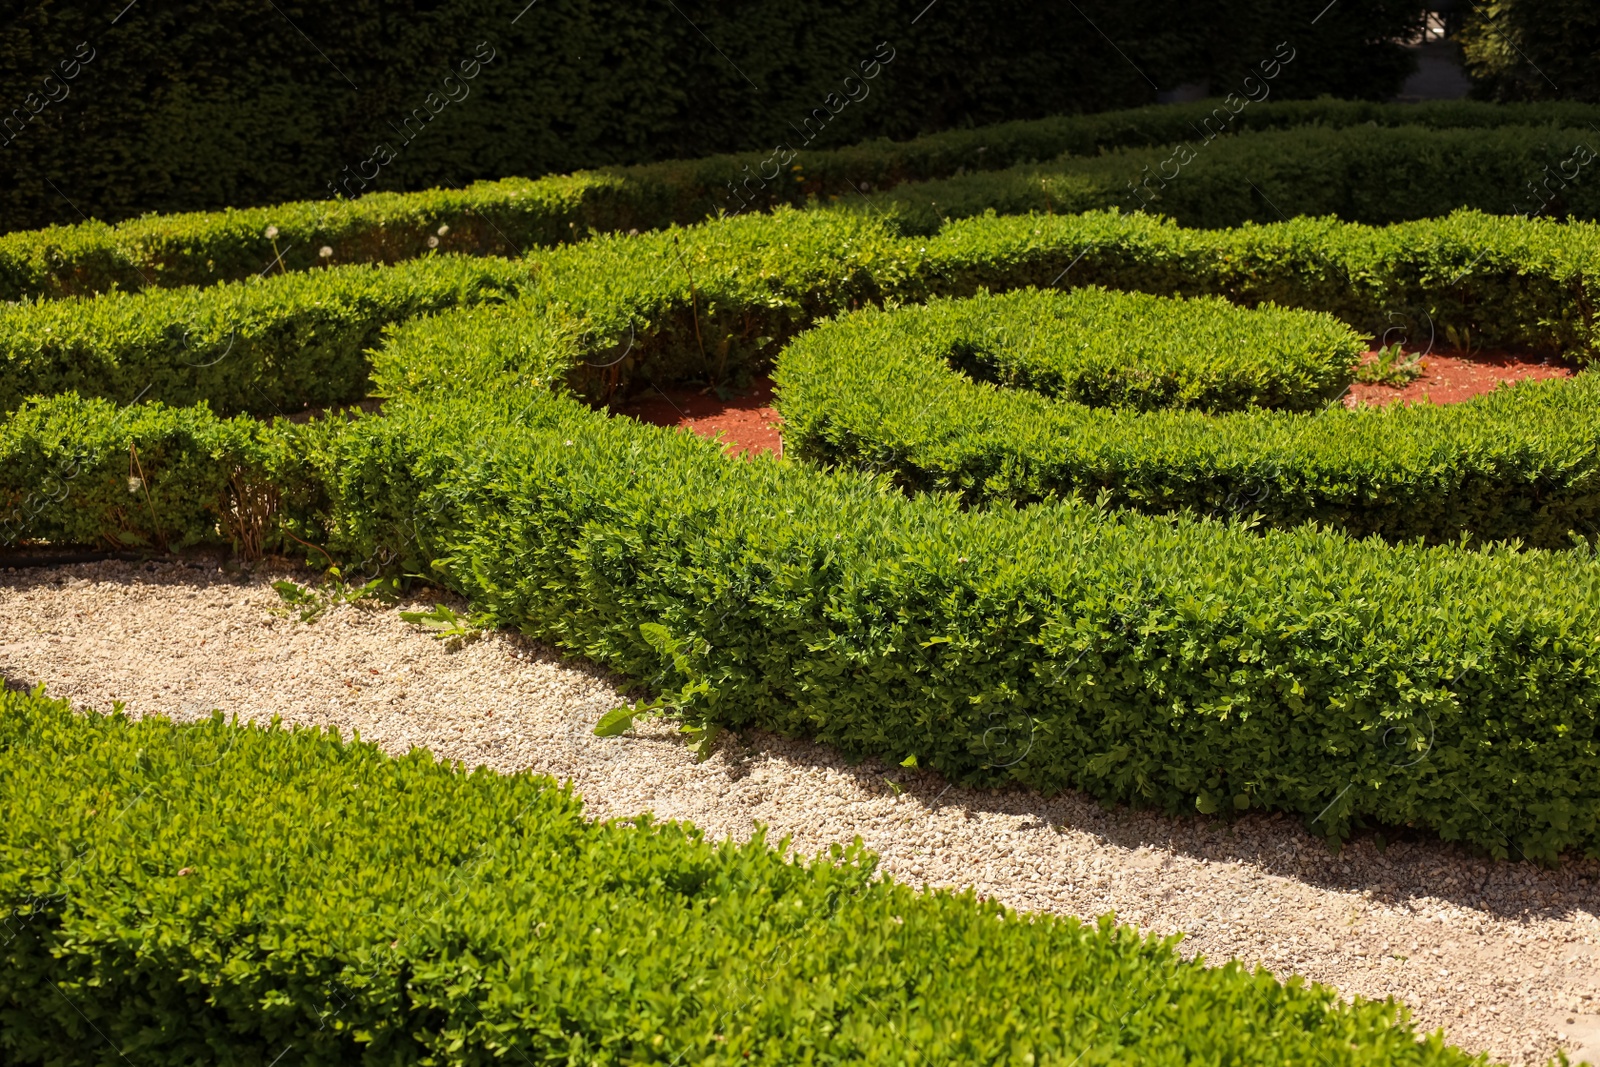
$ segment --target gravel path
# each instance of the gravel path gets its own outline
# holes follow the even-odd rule
[[[1233,824],[1106,809],[1083,797],[949,789],[937,776],[868,764],[850,767],[825,747],[760,735],[729,741],[703,765],[662,724],[622,738],[593,738],[592,723],[621,701],[614,680],[593,667],[568,663],[516,635],[492,634],[455,652],[400,619],[396,608],[339,607],[309,625],[273,613],[281,602],[269,583],[287,573],[228,574],[208,564],[104,564],[0,573],[0,674],[98,708],[123,699],[131,712],[197,717],[216,707],[243,717],[337,725],[399,752],[418,744],[444,756],[508,771],[527,767],[573,780],[596,816],[630,815],[649,808],[660,817],[692,820],[712,834],[744,836],[758,820],[808,854],[859,834],[898,880],[975,888],[1016,908],[1094,916],[1108,911],[1151,932],[1185,932],[1184,951],[1220,961],[1232,957],[1332,984],[1348,995],[1401,998],[1424,1029],[1444,1028],[1449,1041],[1511,1063],[1543,1063],[1560,1048],[1600,1061],[1600,862],[1572,860],[1555,871],[1476,859],[1436,841],[1356,842],[1336,858],[1292,820],[1251,815]]]

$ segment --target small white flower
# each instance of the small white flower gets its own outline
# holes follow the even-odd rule
[[[445,235],[449,232],[449,228],[448,224],[441,224],[438,228],[436,232],[441,237]]]
[[[130,493],[137,493],[143,484],[140,478],[133,476],[129,476],[127,480],[128,482],[128,489]]]
[[[268,239],[274,239],[278,236],[279,230],[275,225],[270,225],[266,228],[265,235]]]
[[[439,239],[435,236],[430,236],[427,240],[427,246],[430,248],[436,248],[439,244]]]
[[[319,250],[319,256],[322,258],[330,258],[333,254],[333,249],[329,246],[324,245]]]
[[[565,441],[565,445],[569,446],[573,445],[573,441],[569,439]]]

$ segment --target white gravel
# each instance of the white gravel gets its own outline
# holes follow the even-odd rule
[[[1233,957],[1334,985],[1346,995],[1401,998],[1423,1029],[1444,1028],[1448,1041],[1511,1063],[1543,1063],[1559,1049],[1600,1061],[1600,862],[1573,859],[1556,870],[1481,860],[1437,841],[1357,842],[1336,857],[1289,818],[1250,816],[1233,823],[1105,809],[1086,797],[950,789],[938,776],[873,765],[849,766],[828,748],[766,735],[730,739],[702,765],[665,723],[622,738],[595,738],[592,724],[622,699],[615,681],[596,668],[566,661],[515,635],[494,633],[454,651],[399,618],[398,607],[339,607],[310,625],[273,613],[280,600],[269,584],[288,572],[225,573],[212,564],[98,564],[0,573],[0,672],[14,683],[37,684],[82,705],[193,718],[217,708],[247,718],[336,725],[397,752],[423,745],[439,755],[508,771],[527,768],[573,780],[595,816],[636,815],[692,820],[713,835],[746,836],[756,820],[809,854],[859,835],[898,880],[975,888],[1015,908],[1094,916],[1110,911],[1148,931],[1186,934],[1182,949],[1218,961]]]

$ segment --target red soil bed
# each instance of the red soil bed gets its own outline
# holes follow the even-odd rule
[[[772,406],[773,384],[769,378],[756,379],[749,390],[723,401],[714,392],[692,387],[650,388],[614,409],[616,414],[629,416],[649,424],[670,427],[681,427],[705,437],[715,437],[720,433],[731,454],[753,456],[765,452],[782,453],[782,444],[778,429],[781,418]]]
[[[722,401],[714,392],[694,387],[652,388],[615,408],[615,412],[653,425],[682,428],[711,439],[719,434],[731,454],[749,457],[766,452],[782,455],[781,418],[772,406],[773,384],[769,378],[760,378],[746,391]],[[1345,396],[1346,407],[1364,403],[1380,406],[1397,401],[1444,404],[1461,402],[1511,382],[1571,377],[1575,370],[1559,362],[1501,352],[1434,354],[1422,356],[1423,374],[1403,387],[1354,382]],[[1368,352],[1363,361],[1374,359],[1376,353]]]
[[[1461,353],[1445,354],[1434,352],[1421,357],[1422,375],[1402,387],[1354,382],[1345,396],[1345,404],[1352,407],[1363,402],[1377,407],[1398,401],[1444,404],[1460,402],[1493,390],[1505,383],[1571,377],[1575,370],[1560,362],[1501,352]],[[1368,352],[1362,362],[1374,360],[1377,354]]]

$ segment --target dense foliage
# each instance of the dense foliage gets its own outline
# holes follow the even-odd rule
[[[1267,302],[1329,312],[1369,337],[1407,338],[1412,344],[1519,346],[1588,363],[1597,349],[1594,282],[1587,265],[1598,227],[1465,214],[1389,227],[1366,227],[1316,219],[1215,231],[1187,230],[1147,215],[1110,213],[967,219],[926,238],[900,236],[892,221],[855,213],[783,211],[633,237],[606,236],[515,261],[433,257],[386,269],[358,266],[271,276],[242,283],[34,303],[0,309],[1,404],[9,411],[24,397],[73,390],[126,403],[137,397],[180,406],[205,398],[221,413],[283,414],[362,398],[367,352],[383,328],[429,311],[522,295],[526,308],[543,308],[595,350],[555,373],[588,396],[603,401],[636,380],[738,382],[771,362],[782,343],[819,317],[862,304],[1018,288],[1095,284],[1161,294],[1216,295],[1249,307]],[[454,355],[412,363],[401,382],[385,383],[389,359],[381,348],[376,357],[377,388],[388,393],[438,378]],[[445,348],[459,344],[451,329],[439,330]]]
[[[272,415],[359,398],[366,393],[366,351],[377,342],[385,325],[443,308],[502,299],[528,281],[527,266],[502,259],[443,256],[416,260],[388,269],[362,265],[252,279],[205,288],[154,289],[133,294],[116,291],[90,298],[47,301],[0,307],[0,411],[12,411],[25,396],[74,391],[129,403],[140,397],[185,405],[204,399],[221,411]]]
[[[1588,110],[1571,104],[1496,106],[1466,103],[1390,105],[1337,100],[1240,102],[1236,99],[1012,122],[915,138],[807,151],[784,169],[747,156],[730,155],[536,179],[508,179],[406,194],[374,193],[355,199],[307,200],[249,209],[140,217],[112,226],[93,221],[0,235],[0,299],[9,300],[214,282],[329,265],[398,261],[437,250],[510,256],[598,232],[640,230],[791,204],[851,205],[888,187],[1011,168],[1015,173],[958,181],[889,198],[906,209],[904,222],[931,230],[943,216],[999,211],[1136,207],[1161,193],[1148,210],[1197,211],[1201,187],[1236,221],[1272,218],[1236,173],[1243,161],[1271,166],[1270,196],[1361,222],[1430,215],[1475,204],[1493,212],[1530,212],[1571,185],[1583,211],[1587,192],[1556,178],[1544,194],[1526,188],[1549,179],[1529,154],[1551,139],[1572,155],[1557,129],[1587,129]],[[1318,148],[1336,168],[1328,175],[1296,173],[1280,158],[1208,145],[1215,137],[1239,132],[1298,130],[1306,141],[1275,142],[1297,150]],[[1466,153],[1476,163],[1445,165],[1434,153],[1375,169],[1367,176],[1386,189],[1408,189],[1400,216],[1351,181],[1363,173],[1362,151],[1387,152],[1414,142]],[[1228,157],[1219,167],[1209,163],[1200,181],[1166,192],[1158,174],[1176,164],[1185,148]],[[1473,140],[1428,139],[1428,130],[1488,130],[1528,126],[1499,135],[1508,158],[1484,158]],[[1070,177],[1057,164],[1032,177],[1040,161],[1161,146],[1156,158],[1133,164],[1133,155],[1072,160]],[[1142,163],[1152,162],[1156,176],[1142,195],[1128,187],[1149,177]],[[1501,175],[1504,185],[1488,190],[1487,175]],[[1563,202],[1538,214],[1560,218]],[[1583,166],[1579,181],[1593,183],[1592,167]],[[1317,131],[1349,131],[1341,140]]]
[[[1561,100],[1600,102],[1600,8],[1586,0],[1488,0],[1468,5],[1462,37],[1466,67],[1475,83],[1475,94],[1500,101]]]
[[[15,116],[0,136],[0,216],[12,228],[161,211],[209,209],[327,196],[329,186],[388,191],[743,150],[754,166],[782,143],[799,153],[881,135],[900,137],[1009,119],[1153,103],[1160,91],[1207,81],[1218,94],[1240,84],[1287,41],[1299,55],[1273,84],[1279,96],[1390,98],[1408,72],[1409,58],[1392,40],[1417,25],[1419,0],[1347,0],[1323,19],[1303,0],[1220,0],[1198,5],[1174,0],[1138,5],[1089,0],[1063,10],[1010,0],[934,7],[923,0],[875,0],[855,5],[697,0],[655,5],[544,0],[537,7],[476,0],[353,0],[333,6],[296,0],[264,5],[246,0],[194,0],[113,11],[85,0],[57,0],[0,25],[0,114]]]
[[[1472,267],[1451,290],[1458,318],[1503,290],[1501,330],[1559,338],[1540,301],[1563,307],[1572,283],[1562,257],[1581,253],[1588,228],[1466,215],[1383,230],[1305,222],[1237,231],[1184,231],[1138,215],[968,220],[920,242],[841,214],[782,212],[667,233],[602,239],[546,252],[515,300],[416,318],[394,328],[373,360],[373,384],[390,397],[382,417],[251,427],[246,444],[216,448],[239,430],[185,431],[204,412],[151,416],[175,460],[219,466],[211,480],[214,523],[179,532],[126,481],[135,426],[93,436],[91,402],[69,398],[25,409],[0,440],[36,470],[94,472],[94,479],[58,476],[47,494],[0,461],[8,509],[35,539],[81,534],[86,512],[123,543],[216,542],[241,523],[229,474],[243,460],[279,491],[271,526],[327,548],[352,574],[388,568],[431,575],[466,594],[490,618],[641,679],[692,721],[806,734],[858,751],[909,757],[958,779],[1025,783],[1177,809],[1261,808],[1296,812],[1336,837],[1363,821],[1417,825],[1504,855],[1600,848],[1600,795],[1589,772],[1600,748],[1600,570],[1587,554],[1385,544],[1312,527],[1273,533],[1191,517],[1146,517],[1075,500],[965,510],[950,496],[904,497],[884,479],[776,462],[728,463],[712,443],[607,417],[571,398],[642,378],[749,374],[790,335],[857,302],[1047,283],[1069,266],[1084,279],[1139,275],[1157,291],[1180,287],[1309,305],[1357,301],[1410,284],[1425,293],[1444,272]],[[1514,521],[1470,505],[1483,489],[1469,476],[1435,495],[1461,523]],[[1526,394],[1571,402],[1578,436],[1587,388],[1568,384]],[[1560,473],[1535,442],[1518,462]],[[1517,512],[1537,532],[1552,520],[1536,509]],[[1243,494],[1221,506],[1249,515],[1258,505]],[[141,483],[158,486],[167,473],[145,461]],[[1362,273],[1336,280],[1331,262]]]
[[[1474,1062],[1433,1036],[1420,1041],[1394,1002],[1344,1004],[1330,988],[1182,958],[1166,942],[1111,923],[1015,914],[967,894],[919,892],[874,875],[874,858],[855,845],[806,863],[765,842],[711,844],[689,825],[586,822],[579,801],[545,777],[464,772],[418,751],[402,758],[316,731],[87,716],[39,695],[0,692],[0,905],[8,913],[0,970],[0,1045],[9,1064],[252,1063],[465,1065],[512,1061],[609,1064],[1006,1063],[1207,1062],[1465,1065]]]
[[[710,746],[722,728],[771,730],[939,771],[953,781],[1064,790],[1171,811],[1288,811],[1334,842],[1365,825],[1417,827],[1504,858],[1600,854],[1600,378],[1518,387],[1456,407],[1346,411],[1336,403],[1366,339],[1515,346],[1590,364],[1600,353],[1592,257],[1600,234],[1588,171],[1552,190],[1579,115],[1570,106],[1418,108],[1323,101],[1167,108],[1029,122],[802,156],[788,171],[722,191],[737,156],[439,190],[64,227],[1,238],[0,543],[314,553],[347,580],[422,575],[469,597],[476,617],[611,667],[650,692],[597,733],[668,711]],[[712,846],[688,826],[587,822],[577,801],[546,778],[473,772],[311,731],[81,715],[39,693],[0,692],[0,1058],[21,1064],[150,1063],[1190,1063],[1469,1064],[1436,1036],[1419,1042],[1399,1009],[1195,960],[1113,923],[1020,917],[967,895],[916,892],[877,876],[859,844],[807,863],[756,840]],[[288,104],[259,89],[297,63],[248,11],[144,10],[67,80],[138,69],[121,98],[27,120],[43,167],[62,165],[59,137],[105,147],[102,191],[138,172],[163,204],[202,204],[294,187],[407,91],[405,57],[510,14],[449,0],[402,27],[373,5],[275,10],[293,28],[338,35],[329,67],[366,88],[295,103],[301,126],[270,127]],[[798,102],[828,78],[792,64],[851,55],[876,16],[912,23],[910,7],[873,3],[820,24],[808,7],[613,11],[552,0],[474,73],[475,99],[443,114],[464,136],[407,155],[384,179],[400,185],[548,151],[582,161],[662,155],[689,126],[728,145],[768,119],[769,99],[689,114],[732,76],[674,18],[731,46],[756,78]],[[1057,12],[989,7],[939,13],[905,39],[842,126],[901,133],[1055,98],[1092,76],[1111,100],[1150,95],[1090,64],[1101,45]],[[1088,7],[1168,76],[1239,76],[1298,3],[1232,0],[1225,6]],[[722,390],[775,368],[790,458],[731,461],[717,443],[607,415],[604,405],[645,384],[693,379]],[[1382,36],[1415,20],[1413,5],[1364,0],[1307,32],[1275,91],[1395,80],[1405,64]],[[1191,137],[1203,141],[1149,206],[1213,228],[1287,207],[1400,226],[1307,218],[1199,231],[1144,213],[1093,211]],[[71,2],[39,28],[0,30],[0,67],[73,38]],[[1438,206],[1485,206],[1528,168],[1558,199],[1506,218]],[[218,131],[244,128],[261,140],[203,175],[164,169],[216,160]],[[546,24],[599,53],[552,58]],[[506,115],[537,115],[542,136],[505,136]],[[1009,47],[1005,63],[973,72],[955,60]]]
[[[1600,217],[1600,137],[1593,128],[1517,127],[1436,130],[1418,126],[1326,128],[1321,126],[1225,136],[1226,128],[1211,128],[1172,147],[1132,149],[899,186],[864,199],[862,210],[896,212],[908,229],[934,233],[945,220],[995,211],[1009,215],[1032,211],[1068,214],[1112,207],[1163,214],[1187,226],[1222,227],[1308,216],[1334,216],[1347,221],[1381,224],[1435,217],[1463,207],[1496,214],[1593,220]]]
[[[1263,381],[1305,374],[1304,364],[1285,352],[1294,336],[1281,311],[1239,312],[1219,331],[1194,304],[1146,297],[1121,311],[1141,318],[1136,329],[1111,328],[1101,337],[1073,311],[1091,289],[1065,297],[1032,292],[884,312],[859,312],[801,335],[785,351],[776,369],[788,452],[798,458],[889,473],[908,490],[956,492],[971,505],[1003,500],[1019,504],[1076,493],[1109,505],[1159,513],[1248,514],[1283,529],[1310,522],[1393,540],[1519,539],[1542,548],[1563,548],[1600,532],[1600,378],[1522,386],[1459,405],[1347,409],[1337,402],[1300,415],[1259,409],[1271,403],[1296,408]]]

